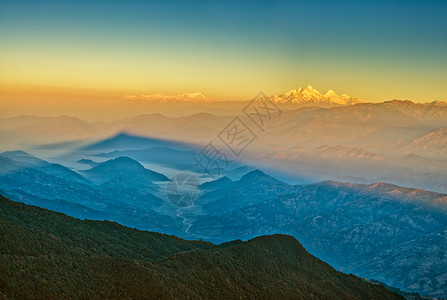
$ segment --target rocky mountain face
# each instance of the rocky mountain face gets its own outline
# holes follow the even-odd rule
[[[406,286],[412,290],[425,291],[434,298],[445,298],[445,284],[447,281],[447,275],[444,271],[447,261],[446,251],[447,247],[447,230],[440,230],[440,231],[393,246],[386,250],[381,252],[378,256],[361,261],[348,267],[356,274],[361,275],[375,273],[378,280],[382,280],[392,278],[389,283],[396,286]],[[406,274],[404,277],[400,274]]]
[[[398,147],[398,151],[405,153],[415,153],[426,157],[433,158],[447,158],[447,127],[442,127],[433,131],[429,132],[406,143],[402,143],[402,146]]]

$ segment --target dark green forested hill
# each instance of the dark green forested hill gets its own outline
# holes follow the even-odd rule
[[[246,242],[236,241],[219,245],[196,241],[188,241],[172,236],[131,229],[112,222],[82,221],[51,211],[14,202],[0,196],[0,298],[13,299],[150,299],[158,298],[169,299],[205,298],[224,299],[247,298],[304,298],[327,299],[331,298],[358,299],[398,299],[402,297],[380,286],[366,282],[354,276],[338,272],[325,263],[307,253],[298,241],[292,237],[283,235],[263,236]]]

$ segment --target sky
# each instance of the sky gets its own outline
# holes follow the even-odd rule
[[[157,93],[173,95],[189,92],[200,92],[215,100],[249,100],[261,91],[267,94],[280,94],[289,90],[310,85],[324,93],[328,89],[370,101],[384,101],[394,99],[408,99],[416,102],[447,101],[447,1],[339,1],[114,1],[81,0],[75,1],[0,1],[0,100],[5,114],[16,114],[29,107],[91,103],[105,103],[119,99],[128,94],[148,94]]]

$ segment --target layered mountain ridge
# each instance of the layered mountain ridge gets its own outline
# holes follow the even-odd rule
[[[406,188],[386,183],[379,183],[366,185],[328,181],[304,185],[291,185],[257,169],[243,168],[244,173],[235,180],[225,177],[200,185],[201,192],[192,207],[181,210],[162,195],[166,177],[145,168],[135,160],[121,157],[98,163],[87,172],[77,171],[87,178],[61,165],[57,168],[48,168],[48,163],[21,151],[0,153],[0,189],[2,194],[16,201],[62,212],[81,219],[110,220],[135,228],[173,234],[187,238],[202,239],[214,242],[223,242],[239,238],[248,239],[261,235],[278,233],[289,234],[298,238],[311,253],[338,268],[368,278],[375,278],[405,290],[440,297],[447,295],[442,282],[446,275],[447,263],[442,251],[443,235],[437,236],[447,225],[447,195],[418,189]],[[418,252],[402,252],[398,245],[418,245]],[[343,147],[334,149],[323,147],[330,157],[346,151]],[[386,268],[389,264],[399,266],[400,272],[388,272]],[[413,155],[411,159],[421,160]],[[423,270],[417,265],[424,265]],[[425,241],[419,245],[418,240]]]

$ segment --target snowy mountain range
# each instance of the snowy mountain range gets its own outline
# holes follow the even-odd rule
[[[159,102],[163,103],[174,102],[179,102],[202,103],[206,103],[213,102],[207,97],[199,92],[192,92],[190,93],[185,93],[177,95],[165,95],[157,93],[158,94],[153,94],[145,95],[147,94],[135,95],[125,95],[121,100],[128,102],[138,102],[142,103],[149,102],[147,103],[154,102]]]
[[[314,89],[310,84],[305,88],[299,87],[298,89],[294,89],[287,92],[281,95],[273,95],[268,97],[268,99],[277,103],[281,103],[310,104],[320,104],[343,105],[351,105],[359,103],[363,103],[366,102],[357,98],[346,95],[347,94],[338,95],[332,90],[328,90],[325,94],[321,94],[318,90]]]
[[[350,105],[360,103],[364,103],[365,101],[346,95],[347,94],[338,95],[332,90],[328,90],[325,94],[321,94],[318,90],[309,85],[305,88],[300,87],[289,91],[281,95],[273,95],[266,97],[276,103],[289,104],[287,103],[300,104],[315,104],[338,105]],[[185,93],[178,95],[174,95],[152,94],[148,95],[144,94],[138,95],[126,95],[121,99],[125,102],[150,103],[156,102],[161,103],[193,103],[202,104],[215,102],[200,92],[193,92],[191,93]]]

